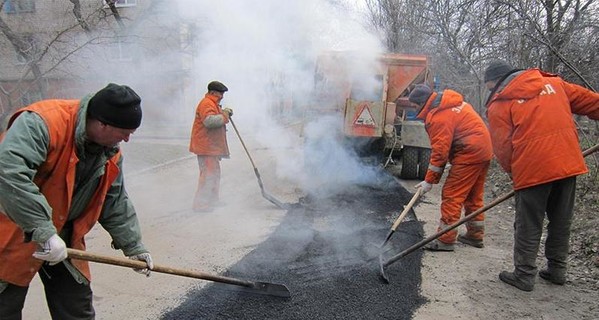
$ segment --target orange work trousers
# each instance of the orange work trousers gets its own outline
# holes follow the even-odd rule
[[[220,164],[220,157],[214,156],[202,156],[198,155],[197,158],[200,172],[199,175],[198,184],[194,199],[193,206],[193,210],[205,210],[213,208],[219,199],[220,177],[221,173]]]
[[[438,231],[439,231],[455,223],[461,218],[462,208],[466,216],[484,206],[484,186],[490,163],[490,161],[478,164],[460,165],[452,165],[442,189],[441,217]],[[473,239],[479,240],[483,240],[484,234],[484,212],[466,223],[467,232],[466,236]],[[448,244],[452,244],[456,242],[458,232],[456,228],[440,236],[439,241]]]

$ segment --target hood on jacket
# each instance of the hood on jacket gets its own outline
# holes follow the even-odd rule
[[[441,92],[433,92],[433,93],[425,105],[418,114],[417,117],[419,119],[425,119],[429,112],[435,109],[446,109],[451,108],[462,105],[463,101],[464,103],[463,96],[459,93],[451,89],[447,89]]]
[[[492,100],[502,100],[525,99],[530,99],[538,95],[544,88],[543,76],[551,76],[553,75],[544,73],[538,69],[531,69],[519,72],[513,74],[513,77],[508,77],[500,86]]]

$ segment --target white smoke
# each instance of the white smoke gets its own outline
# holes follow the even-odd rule
[[[288,126],[295,121],[303,121],[304,106],[309,103],[314,83],[314,64],[317,56],[324,51],[337,50],[359,51],[373,56],[382,51],[380,41],[352,17],[356,16],[351,4],[316,0],[301,0],[285,1],[275,0],[247,1],[179,0],[180,14],[192,26],[198,47],[194,62],[196,78],[190,91],[197,93],[197,102],[205,92],[205,86],[209,81],[219,80],[230,88],[221,104],[234,108],[235,122],[243,134],[252,134],[254,139],[267,148],[281,150],[277,155],[277,175],[294,181],[306,188],[318,186],[320,190],[343,187],[344,184],[371,173],[368,169],[361,167],[353,155],[342,148],[337,139],[340,118],[325,117],[312,123],[303,123],[303,138],[296,127]],[[287,103],[295,107],[281,114],[273,114],[273,106]],[[317,138],[318,142],[303,150],[297,148],[304,138]],[[319,166],[314,163],[322,161],[318,174],[308,174],[303,164],[308,158],[313,170]],[[190,104],[190,124],[195,106]]]

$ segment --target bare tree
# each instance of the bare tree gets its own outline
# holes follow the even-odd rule
[[[578,0],[556,1],[547,0],[541,1],[521,1],[497,1],[502,5],[510,8],[519,18],[518,22],[522,25],[526,25],[530,27],[522,30],[522,35],[534,46],[543,48],[543,56],[539,56],[537,62],[529,61],[525,65],[535,65],[548,71],[562,73],[566,73],[566,76],[574,75],[587,86],[592,88],[593,86],[579,70],[582,65],[576,66],[576,58],[569,58],[571,52],[576,52],[576,56],[582,53],[578,50],[581,38],[577,35],[589,35],[583,39],[593,39],[593,28],[596,36],[597,12],[597,5],[595,0],[582,1]],[[595,57],[595,50],[588,47],[589,57]],[[526,61],[525,57],[520,61]]]
[[[22,57],[28,64],[28,69],[23,76],[23,79],[29,72],[33,73],[33,78],[38,80],[33,82],[37,85],[37,89],[43,94],[47,91],[43,81],[40,81],[42,77],[42,72],[40,68],[39,61],[41,59],[37,45],[34,37],[28,37],[18,34],[11,29],[0,16],[0,30],[6,37],[18,55]],[[2,0],[0,10],[4,7],[6,0]]]
[[[82,29],[86,32],[86,33],[91,34],[92,31],[91,28],[87,22],[83,17],[81,11],[81,5],[79,0],[69,0],[73,5],[73,13]]]
[[[462,91],[477,105],[482,105],[486,91],[482,85],[481,75],[485,65],[492,59],[501,58],[521,68],[537,66],[549,71],[560,72],[568,78],[575,78],[590,88],[593,82],[585,79],[598,79],[597,55],[598,13],[596,0],[497,0],[493,1],[473,0],[436,0],[425,2],[409,0],[365,0],[372,25],[385,33],[389,51],[420,53],[431,55],[435,62],[435,72],[443,83]]]
[[[60,30],[50,30],[40,33],[25,33],[17,31],[13,28],[0,16],[0,32],[10,44],[16,53],[27,66],[18,74],[18,79],[10,81],[10,85],[0,85],[0,93],[8,105],[0,110],[0,124],[20,103],[15,104],[14,101],[19,101],[23,95],[29,92],[36,92],[39,97],[46,98],[48,94],[46,76],[56,70],[66,61],[83,48],[91,44],[103,43],[107,38],[99,32],[92,32],[95,26],[107,17],[102,8],[103,4],[99,4],[96,9],[84,16],[79,0],[68,0],[73,6],[72,12],[75,19],[71,25],[67,24]],[[86,40],[77,39],[75,30],[79,27],[84,30],[87,36]],[[120,26],[123,23],[113,2],[111,10]],[[0,0],[0,10],[6,5],[6,0]]]
[[[106,0],[106,2],[110,9],[115,19],[121,28],[124,29],[125,27],[119,12],[116,6],[116,4],[117,0]]]

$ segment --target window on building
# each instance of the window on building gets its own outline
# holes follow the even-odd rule
[[[34,12],[35,10],[35,0],[6,0],[3,7],[3,11],[6,13],[15,13]]]
[[[115,2],[115,6],[118,7],[125,7],[136,6],[137,4],[137,0],[116,0]],[[107,3],[105,6],[106,7],[108,7]],[[104,2],[106,3],[108,2],[106,1]]]
[[[118,37],[111,47],[109,54],[110,60],[115,61],[132,61],[134,56],[133,44],[130,41],[130,40],[124,37]]]

